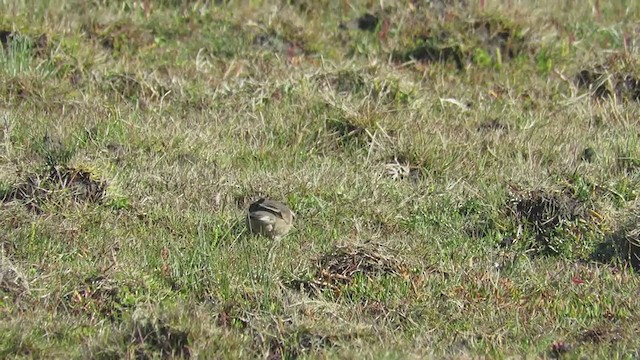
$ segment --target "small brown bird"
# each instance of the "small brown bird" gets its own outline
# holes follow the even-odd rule
[[[252,233],[258,234],[269,237],[275,240],[278,240],[288,233],[292,226],[295,215],[287,206],[277,201],[261,198],[249,206],[247,218],[247,226]]]

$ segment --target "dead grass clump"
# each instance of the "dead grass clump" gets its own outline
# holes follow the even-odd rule
[[[28,176],[24,182],[15,186],[3,195],[3,201],[11,201],[15,200],[24,202],[29,209],[39,212],[41,212],[43,203],[57,194],[65,193],[70,194],[73,200],[77,202],[91,202],[98,203],[103,200],[106,194],[107,183],[105,181],[98,179],[88,171],[71,167],[59,165],[61,166],[52,166],[44,171],[34,173]]]
[[[339,295],[342,287],[353,283],[356,277],[363,277],[371,281],[382,276],[398,276],[403,277],[408,274],[408,267],[395,255],[389,254],[389,249],[381,245],[362,245],[358,246],[347,245],[338,246],[332,251],[317,260],[315,275],[311,280],[296,280],[289,283],[291,287],[313,293],[319,293],[328,288]]]

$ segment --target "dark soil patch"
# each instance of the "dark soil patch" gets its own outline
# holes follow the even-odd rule
[[[569,195],[557,192],[551,192],[543,190],[537,190],[522,194],[517,198],[512,199],[510,209],[515,216],[526,221],[534,226],[539,232],[544,233],[559,226],[565,221],[570,221],[580,217],[586,217],[586,210],[581,202]]]
[[[395,276],[402,277],[408,275],[408,267],[395,255],[389,254],[389,250],[381,246],[351,246],[338,246],[331,252],[323,256],[317,260],[315,274],[311,280],[296,280],[289,282],[289,286],[297,290],[302,290],[312,293],[319,293],[328,288],[339,294],[342,286],[352,284],[357,275],[370,280],[384,276]]]
[[[13,39],[14,35],[15,34],[11,31],[5,30],[0,30],[0,43],[5,49],[9,44],[9,42]]]
[[[3,194],[0,194],[3,201],[22,201],[28,208],[37,212],[41,212],[43,203],[58,194],[65,193],[70,194],[73,200],[77,202],[88,202],[99,203],[103,200],[106,193],[107,184],[105,181],[97,179],[90,173],[86,171],[65,166],[51,166],[42,171],[29,175],[23,183],[14,186]]]

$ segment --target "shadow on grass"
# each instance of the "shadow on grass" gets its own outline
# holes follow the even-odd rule
[[[604,263],[613,263],[620,261],[631,266],[636,271],[640,271],[640,224],[636,215],[633,218],[625,223],[616,231],[609,235],[605,241],[599,244],[590,257],[591,260]]]

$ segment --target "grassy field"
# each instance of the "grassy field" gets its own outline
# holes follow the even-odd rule
[[[0,358],[150,359],[154,358],[377,359],[434,358],[640,358],[640,199],[640,2],[623,0],[385,1],[272,0],[266,1],[118,1],[0,1]],[[293,231],[278,243],[248,234],[244,222],[247,206],[261,195],[288,203],[297,214]]]

